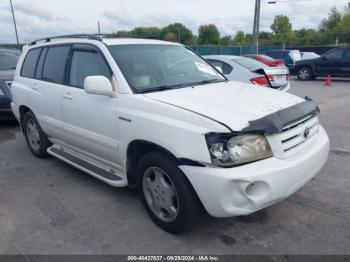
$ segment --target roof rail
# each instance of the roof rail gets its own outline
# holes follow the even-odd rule
[[[38,43],[36,42],[42,41],[47,42],[51,42],[52,39],[56,39],[73,38],[83,38],[93,40],[102,41],[102,37],[100,35],[90,34],[73,34],[71,35],[65,35],[57,36],[47,37],[39,39],[36,40],[31,42],[29,45],[34,45]]]

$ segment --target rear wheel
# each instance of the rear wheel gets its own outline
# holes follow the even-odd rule
[[[145,208],[152,219],[162,229],[171,233],[181,233],[191,228],[195,222],[201,210],[201,206],[197,196],[189,182],[183,173],[178,167],[173,159],[166,154],[159,151],[154,151],[145,155],[140,161],[138,165],[138,189],[140,198]]]
[[[314,76],[313,75],[312,71],[310,67],[302,67],[297,70],[297,76],[299,80],[306,81],[313,79]]]
[[[31,111],[29,111],[23,116],[22,127],[23,125],[23,130],[26,140],[28,146],[30,150],[36,157],[43,158],[48,156],[47,151],[47,149],[51,144],[46,135],[42,130],[37,120],[34,115]]]

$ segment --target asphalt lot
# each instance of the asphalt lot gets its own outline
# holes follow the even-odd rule
[[[225,219],[217,219],[204,215],[195,231],[183,235],[175,236],[164,232],[154,225],[147,215],[138,199],[136,192],[128,189],[115,189],[76,169],[54,158],[42,160],[32,156],[16,123],[0,123],[0,254],[197,254],[350,254],[350,99],[350,80],[333,81],[332,87],[325,87],[322,79],[310,82],[295,81],[290,92],[302,96],[310,96],[319,103],[321,110],[320,120],[325,127],[331,139],[331,150],[329,160],[321,172],[304,187],[290,198],[249,216]]]

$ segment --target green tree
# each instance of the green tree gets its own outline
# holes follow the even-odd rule
[[[228,46],[232,45],[233,40],[232,40],[231,36],[225,36],[221,38],[220,41],[220,45],[224,46]]]
[[[271,25],[271,29],[273,32],[274,36],[278,42],[285,44],[289,40],[293,37],[292,26],[292,25],[290,22],[288,17],[283,15],[277,15],[279,16],[275,16],[273,24]]]
[[[342,16],[340,12],[338,11],[336,7],[333,7],[328,15],[328,18],[323,19],[321,23],[320,29],[325,31],[326,30],[334,30],[341,21],[342,20]]]
[[[160,39],[161,33],[161,29],[156,27],[137,27],[130,31],[130,35],[133,37],[147,38]]]
[[[218,45],[220,41],[220,33],[216,25],[212,24],[207,24],[209,25],[202,25],[199,27],[198,44],[205,45]]]
[[[174,23],[162,28],[161,34],[161,38],[169,41],[180,42],[183,44],[191,44],[193,38],[193,34],[192,31],[180,23]],[[173,36],[169,38],[170,34],[171,35]]]

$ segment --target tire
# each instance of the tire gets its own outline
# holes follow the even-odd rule
[[[29,148],[33,155],[39,158],[44,158],[48,156],[47,149],[47,148],[51,146],[51,144],[46,135],[42,130],[36,118],[33,113],[30,111],[24,114],[22,123],[24,136],[25,136],[27,144]]]
[[[299,80],[304,81],[308,81],[313,79],[314,77],[313,73],[310,67],[302,67],[297,70],[297,76]]]
[[[160,151],[152,151],[140,159],[137,169],[137,184],[140,199],[150,217],[162,229],[170,233],[177,234],[182,233],[192,228],[196,221],[201,211],[201,204],[194,190],[184,174],[178,167],[175,161],[166,154]]]

